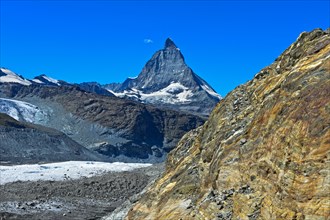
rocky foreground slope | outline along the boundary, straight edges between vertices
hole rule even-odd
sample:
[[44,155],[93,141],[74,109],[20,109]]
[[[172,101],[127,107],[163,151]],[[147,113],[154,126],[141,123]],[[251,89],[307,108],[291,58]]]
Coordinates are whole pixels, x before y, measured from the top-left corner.
[[141,192],[146,186],[150,182],[157,178],[163,170],[163,164],[158,164],[147,167],[123,172],[111,172],[87,178],[73,179],[68,179],[64,181],[21,181],[9,183],[0,186],[0,219],[19,219],[38,220],[42,219],[77,220],[83,220],[100,219],[121,205],[127,200],[135,201],[136,194]]
[[208,120],[202,127],[190,132],[183,137],[178,146],[168,157],[165,174],[156,182],[128,213],[127,219],[328,219],[330,215],[329,199],[330,185],[330,165],[329,161],[330,149],[330,40],[329,31],[317,29],[309,33],[305,32],[269,66],[260,71],[252,80],[238,87],[219,103]]
[[5,114],[0,113],[0,163],[7,164],[15,164],[38,163],[73,160],[93,160],[100,161],[107,159],[103,156],[98,154],[85,148],[62,133],[56,130],[33,124],[19,122]]

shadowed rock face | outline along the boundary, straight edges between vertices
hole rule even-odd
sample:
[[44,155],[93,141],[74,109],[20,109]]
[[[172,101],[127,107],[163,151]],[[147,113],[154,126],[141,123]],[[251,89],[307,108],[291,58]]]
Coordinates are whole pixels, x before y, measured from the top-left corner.
[[179,140],[186,132],[199,126],[205,122],[203,118],[191,114],[170,110],[162,110],[152,106],[148,106],[137,102],[121,99],[114,97],[103,96],[86,92],[76,86],[68,85],[58,86],[60,87],[36,85],[25,86],[6,83],[8,84],[0,84],[0,96],[16,99],[23,100],[37,106],[42,113],[47,116],[44,120],[39,123],[45,126],[54,128],[63,132],[83,146],[108,156],[115,160],[131,162],[159,162],[164,161],[165,157],[170,150],[174,148]]
[[127,219],[294,219],[328,219],[330,211],[329,205],[330,171],[329,159],[330,151],[330,134],[329,130],[330,118],[330,33],[317,29],[309,33],[305,32],[271,65],[263,69],[250,81],[234,90],[217,105],[207,122],[201,127],[186,134],[168,157],[165,174],[154,184],[129,212]]
[[105,157],[87,149],[77,143],[59,131],[41,126],[28,123],[22,123],[17,121],[5,114],[0,113],[0,135],[1,139],[0,144],[0,163],[10,164],[25,163],[60,162],[58,161],[77,160],[99,160],[97,161],[105,160]]

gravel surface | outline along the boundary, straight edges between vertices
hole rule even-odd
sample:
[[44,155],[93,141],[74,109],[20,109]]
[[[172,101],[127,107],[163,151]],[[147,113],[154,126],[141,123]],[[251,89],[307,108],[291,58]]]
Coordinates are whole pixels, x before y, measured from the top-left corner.
[[164,164],[156,164],[152,166],[127,172],[113,173],[107,173],[101,176],[97,176],[89,178],[84,178],[76,180],[56,181],[52,181],[18,182],[5,184],[0,186],[0,219],[66,219],[98,219],[110,213],[131,197],[142,191],[146,186],[163,172]]

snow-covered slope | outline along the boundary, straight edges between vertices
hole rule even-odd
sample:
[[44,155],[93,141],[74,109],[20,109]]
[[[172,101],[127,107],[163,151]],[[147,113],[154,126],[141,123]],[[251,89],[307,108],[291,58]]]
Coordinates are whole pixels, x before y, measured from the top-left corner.
[[151,164],[133,163],[123,163],[119,162],[111,163],[99,162],[77,161],[70,161],[66,162],[43,164],[22,165],[8,166],[0,166],[0,174],[1,172],[0,185],[12,182],[21,181],[27,181],[48,180],[59,181],[73,179],[78,179],[84,177],[90,177],[94,176],[99,175],[106,172],[119,172],[130,171],[134,169],[151,166]]
[[131,99],[145,103],[154,104],[158,106],[163,106],[205,115],[208,115],[215,105],[221,98],[208,83],[192,71],[192,69],[187,65],[181,52],[171,39],[167,39],[165,43],[164,49],[157,51],[146,64],[139,75],[133,78],[132,77],[128,78],[121,84],[110,84],[103,86],[118,97]]
[[61,86],[61,84],[59,80],[55,79],[45,75],[46,74],[41,74],[43,75],[38,76],[31,80],[35,83],[47,85]]
[[10,99],[0,98],[0,112],[8,115],[12,117],[17,120],[22,121],[33,123],[38,123],[38,122],[46,120],[47,116],[47,114],[42,111],[36,106],[27,102],[20,101],[12,99]]
[[9,70],[4,68],[0,68],[0,83],[15,83],[27,86],[32,84],[31,82],[27,80],[13,72]]
[[24,86],[28,86],[32,84],[48,85],[59,86],[66,83],[63,81],[61,81],[50,77],[44,74],[38,76],[31,80],[26,79],[10,70],[5,68],[0,68],[0,83],[15,83],[20,84]]
[[116,93],[111,90],[108,90],[117,96],[118,97],[123,97],[127,96],[130,97],[134,97],[141,100],[141,102],[146,103],[161,102],[173,104],[180,103],[186,103],[190,102],[190,99],[193,95],[193,91],[188,88],[182,85],[181,83],[177,82],[172,82],[171,84],[166,87],[159,90],[151,93],[144,93],[143,91],[133,88],[129,90],[125,90],[121,92]]

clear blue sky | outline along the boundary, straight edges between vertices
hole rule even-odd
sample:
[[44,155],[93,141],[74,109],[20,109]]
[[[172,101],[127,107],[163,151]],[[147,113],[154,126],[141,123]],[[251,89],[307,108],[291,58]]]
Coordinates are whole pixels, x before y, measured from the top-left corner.
[[[325,29],[330,26],[330,5],[329,0],[293,1],[201,1],[113,1],[99,0],[71,1],[39,0],[31,1],[1,0],[1,66],[9,69],[28,78],[44,73],[52,77],[70,82],[96,81],[103,84],[113,82],[123,82],[127,77],[138,75],[144,65],[151,57],[155,51],[162,48],[167,37],[171,37],[180,49],[185,57],[187,64],[199,75],[212,85],[215,90],[223,96],[240,84],[252,78],[259,70],[273,62],[275,58],[295,40],[302,31],[310,31],[318,27]],[[144,39],[151,39],[153,43],[146,43]]]

